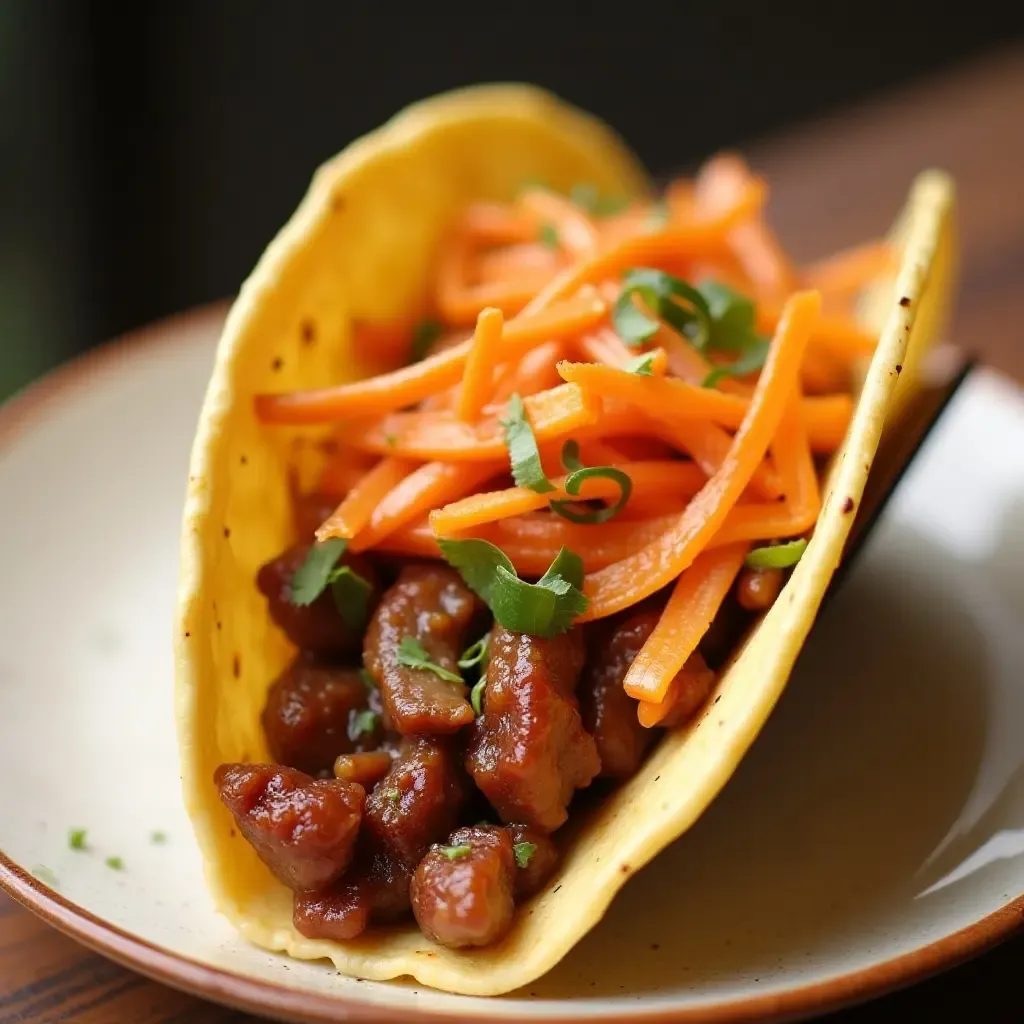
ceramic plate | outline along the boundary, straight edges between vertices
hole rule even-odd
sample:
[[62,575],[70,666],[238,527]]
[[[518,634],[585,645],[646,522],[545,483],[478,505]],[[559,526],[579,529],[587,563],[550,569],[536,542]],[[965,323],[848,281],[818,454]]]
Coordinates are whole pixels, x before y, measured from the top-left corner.
[[[1016,388],[986,370],[972,373],[952,401],[821,620],[778,708],[739,771],[698,825],[630,882],[601,924],[549,975],[523,991],[495,1000],[456,997],[403,984],[359,983],[324,965],[288,961],[244,945],[211,907],[180,798],[172,708],[171,623],[187,456],[224,309],[218,307],[180,318],[60,371],[0,413],[0,534],[5,585],[0,628],[0,884],[57,926],[137,970],[213,999],[290,1019],[519,1020],[737,1020],[815,1012],[904,983],[983,948],[1016,927],[1024,908],[1024,575],[1024,405]],[[70,829],[87,829],[84,850],[70,848]]]

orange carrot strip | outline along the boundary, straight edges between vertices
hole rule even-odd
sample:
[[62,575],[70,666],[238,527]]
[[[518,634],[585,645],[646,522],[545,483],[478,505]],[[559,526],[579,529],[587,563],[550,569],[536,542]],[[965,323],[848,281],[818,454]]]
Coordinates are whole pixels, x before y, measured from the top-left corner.
[[490,306],[499,308],[508,318],[518,314],[544,286],[551,281],[553,274],[545,271],[531,271],[500,281],[491,281],[470,285],[447,278],[439,283],[436,298],[437,307],[446,321],[455,324],[472,323],[483,309]]
[[388,457],[380,460],[345,497],[333,513],[316,531],[316,539],[321,542],[331,538],[353,538],[368,524],[378,504],[403,478],[413,470],[415,463],[401,458]]
[[375,463],[373,456],[342,445],[338,450],[332,453],[321,473],[318,488],[323,494],[342,497],[355,487]]
[[[431,512],[429,520],[435,533],[440,536],[452,535],[489,522],[547,508],[552,500],[583,500],[618,497],[620,489],[616,482],[605,477],[593,477],[584,481],[579,496],[568,495],[564,490],[566,476],[551,480],[557,491],[542,494],[519,486],[499,491],[473,494]],[[653,493],[689,498],[698,492],[707,478],[693,463],[673,462],[620,463],[617,467],[628,474],[632,482],[631,498]]]
[[455,410],[457,416],[464,420],[472,420],[478,417],[482,408],[489,399],[497,354],[501,346],[504,318],[500,310],[487,307],[479,315],[473,340],[464,370],[462,386]]
[[785,408],[770,449],[785,490],[787,510],[795,519],[807,521],[812,525],[817,520],[821,507],[820,488],[814,464],[798,385]]
[[460,228],[477,242],[496,246],[522,242],[536,242],[538,226],[534,217],[526,216],[507,205],[485,201],[477,201],[469,204],[462,215]]
[[559,246],[574,257],[585,256],[594,252],[598,243],[598,232],[588,216],[568,198],[544,189],[528,189],[519,196],[518,206],[543,223],[550,224],[555,231]]
[[[592,425],[582,427],[575,436],[579,440],[595,437],[617,439],[632,436],[650,434],[666,442],[676,450],[684,452],[700,465],[709,476],[717,472],[728,455],[733,440],[727,431],[715,423],[690,419],[660,420],[645,416],[635,406],[611,400],[600,400],[591,395],[591,401],[602,401],[603,413]],[[773,466],[767,461],[756,468],[751,484],[751,491],[762,499],[778,499],[782,493],[780,482]]]
[[[473,423],[458,420],[449,411],[390,413],[372,425],[353,425],[346,436],[346,443],[361,450],[427,461],[489,461],[507,457],[503,431],[497,416],[490,416]],[[600,400],[585,396],[577,386],[563,384],[550,390],[524,397],[524,403],[537,441],[541,442],[565,436],[579,428],[591,427],[600,417]]]
[[627,693],[636,699],[656,703],[662,702],[674,677],[682,668],[703,638],[737,576],[749,549],[749,544],[738,543],[703,552],[679,577],[657,624],[628,669],[623,684]]
[[[257,415],[265,422],[287,424],[315,424],[365,416],[374,416],[407,407],[459,383],[473,343],[472,338],[418,362],[390,373],[344,385],[288,394],[258,395],[255,401]],[[607,303],[593,292],[589,292],[555,304],[533,316],[516,318],[504,325],[500,354],[501,361],[516,361],[532,348],[554,337],[570,337],[593,328],[607,313]]]
[[[725,428],[735,430],[741,425],[751,399],[708,388],[698,387],[681,380],[638,375],[610,367],[586,363],[561,362],[557,370],[564,380],[579,384],[583,389],[601,397],[622,400],[635,406],[649,416],[662,421],[687,421],[705,418]],[[847,394],[803,399],[798,405],[815,452],[831,453],[841,442],[852,415],[853,401]]]
[[789,298],[745,417],[720,468],[687,507],[672,528],[654,542],[623,561],[586,576],[584,590],[591,601],[581,620],[598,619],[630,606],[660,589],[689,567],[713,537],[763,461],[796,380],[804,352],[822,304],[819,292],[800,292]]
[[563,342],[553,341],[541,345],[525,354],[519,363],[506,363],[499,372],[493,395],[489,400],[491,407],[503,408],[513,393],[531,394],[558,386],[561,381],[556,369],[557,363],[564,354],[566,347]]
[[522,243],[488,250],[478,253],[475,260],[476,283],[494,282],[529,273],[542,273],[552,276],[560,269],[562,262],[557,252],[539,243]]
[[[737,225],[729,234],[729,242],[757,294],[778,297],[785,296],[794,290],[798,281],[798,275],[771,229],[761,219]],[[698,175],[695,191],[697,209],[712,213],[731,206],[747,187],[752,175],[745,162],[736,153],[723,153],[708,161]]]
[[[848,318],[831,314],[823,313],[820,317],[812,339],[812,350],[822,347],[829,354],[844,360],[864,356],[870,356],[876,348],[878,339],[876,334],[863,330]],[[756,312],[756,322],[758,330],[766,332],[774,331],[782,309],[769,303],[759,303]]]
[[893,269],[896,256],[893,246],[885,241],[873,241],[847,249],[813,263],[804,270],[803,279],[805,286],[820,290],[828,297],[848,297],[869,283],[878,276]]
[[474,489],[505,469],[505,462],[448,464],[439,462],[431,462],[417,468],[402,479],[376,504],[367,523],[352,539],[350,549],[357,552],[374,547],[386,536],[456,497]]
[[[640,701],[637,707],[638,722],[645,728],[660,726],[671,728],[685,723],[699,711],[714,683],[714,674],[707,666],[699,652],[695,652],[684,666],[672,679],[663,701],[659,703]],[[700,704],[694,705],[695,696],[700,700]]]
[[522,315],[527,316],[545,308],[555,300],[577,291],[582,285],[615,276],[631,266],[640,265],[656,265],[659,260],[683,255],[691,258],[712,256],[724,248],[726,232],[755,214],[765,202],[766,190],[763,182],[753,178],[732,206],[716,215],[683,224],[672,224],[661,230],[626,238],[591,257],[580,261],[559,274],[523,308]]

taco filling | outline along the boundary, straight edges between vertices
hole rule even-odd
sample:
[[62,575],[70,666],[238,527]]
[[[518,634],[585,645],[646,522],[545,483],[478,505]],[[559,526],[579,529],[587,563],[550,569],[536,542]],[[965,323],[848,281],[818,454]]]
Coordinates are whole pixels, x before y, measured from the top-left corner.
[[267,557],[254,580],[269,618],[294,646],[294,658],[267,689],[261,720],[270,763],[222,763],[212,780],[242,835],[273,875],[293,892],[293,927],[308,939],[350,940],[382,925],[413,917],[425,937],[450,948],[488,946],[509,932],[521,904],[544,887],[559,865],[560,834],[578,806],[593,804],[636,773],[666,730],[684,730],[705,708],[747,629],[770,608],[803,553],[823,505],[819,473],[847,435],[861,374],[878,340],[854,318],[853,300],[868,282],[893,271],[896,254],[886,242],[872,242],[806,267],[788,257],[763,216],[766,186],[736,155],[722,155],[654,200],[604,195],[582,184],[567,195],[536,182],[508,203],[472,201],[448,224],[434,262],[430,302],[400,319],[357,324],[354,348],[379,368],[374,376],[317,390],[258,394],[254,409],[264,431],[311,428],[325,457],[317,482],[293,489],[294,543]]

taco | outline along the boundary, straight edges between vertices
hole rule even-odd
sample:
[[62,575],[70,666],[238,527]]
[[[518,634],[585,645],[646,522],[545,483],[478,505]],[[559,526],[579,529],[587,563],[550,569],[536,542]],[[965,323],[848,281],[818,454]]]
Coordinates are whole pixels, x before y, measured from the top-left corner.
[[892,236],[803,266],[788,257],[763,217],[767,186],[734,154],[721,154],[656,196],[638,162],[606,125],[534,88],[514,85],[471,88],[415,104],[320,168],[300,206],[245,283],[223,330],[193,449],[184,525],[176,645],[176,699],[185,798],[218,908],[256,945],[302,958],[329,958],[343,973],[380,981],[407,975],[437,989],[481,995],[506,993],[548,971],[600,918],[626,880],[692,824],[724,785],[775,705],[839,560],[889,408],[914,383],[913,369],[943,319],[954,271],[950,180],[935,171],[920,176]]

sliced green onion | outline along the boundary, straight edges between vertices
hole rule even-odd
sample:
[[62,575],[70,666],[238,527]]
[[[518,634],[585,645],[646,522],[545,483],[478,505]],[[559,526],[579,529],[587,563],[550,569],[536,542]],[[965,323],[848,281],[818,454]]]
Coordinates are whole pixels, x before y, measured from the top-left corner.
[[499,548],[487,541],[475,538],[462,540],[438,537],[437,542],[445,559],[458,571],[466,583],[491,609],[497,621],[508,630],[549,638],[569,629],[574,619],[585,611],[589,603],[582,592],[583,564],[579,556],[563,546],[543,577],[534,584],[527,583],[518,577],[511,562]]
[[308,606],[318,598],[331,581],[331,575],[337,563],[347,549],[348,541],[343,538],[332,538],[321,543],[314,544],[310,549],[303,563],[292,576],[289,593],[291,604],[298,606]]
[[570,440],[564,444],[561,455],[562,462],[566,469],[571,471],[566,478],[564,488],[567,493],[577,497],[585,479],[601,477],[617,482],[621,495],[615,505],[602,508],[589,508],[567,500],[555,500],[550,502],[551,510],[569,521],[580,524],[597,524],[605,522],[619,513],[629,500],[632,488],[631,478],[623,471],[614,467],[584,467],[580,459],[578,442]]
[[526,415],[525,407],[521,396],[516,393],[511,396],[508,402],[505,418],[499,420],[504,432],[506,445],[509,451],[512,476],[517,486],[524,487],[539,493],[546,493],[556,489],[546,476],[543,469],[534,433]]
[[463,670],[475,667],[486,663],[489,641],[489,635],[486,634],[464,651],[457,663],[458,667]]
[[362,735],[373,733],[377,726],[379,720],[377,713],[370,709],[366,709],[355,713],[352,717],[349,728],[350,738],[355,739]]
[[73,829],[69,831],[68,842],[70,848],[76,850],[85,850],[87,845],[86,842],[87,831],[84,829]]
[[161,830],[156,830],[151,833],[150,838],[152,843],[158,845],[162,845],[166,843],[168,839],[167,833]]
[[483,700],[486,687],[486,676],[482,675],[471,690],[470,697],[470,703],[476,717],[478,718],[483,715]]
[[723,377],[740,377],[759,371],[763,368],[771,345],[766,339],[755,338],[747,349],[736,360],[729,364],[717,366],[709,373],[702,383],[702,387],[714,387]]
[[471,851],[471,846],[467,844],[461,844],[450,846],[439,845],[434,848],[450,860],[455,860],[467,856]]
[[537,848],[535,844],[528,842],[520,842],[513,845],[514,854],[517,865],[520,869],[525,869]]
[[122,858],[118,856],[111,856],[105,859],[106,866],[114,870],[121,871],[124,867],[124,863]]
[[655,352],[647,352],[639,355],[630,360],[624,365],[623,369],[629,372],[639,375],[652,375]]
[[802,556],[808,543],[804,537],[784,543],[759,547],[751,550],[747,556],[745,562],[746,566],[753,569],[781,569],[788,568],[797,564]]
[[397,658],[399,665],[431,672],[444,680],[452,682],[463,683],[462,677],[439,665],[431,660],[429,653],[418,639],[410,634],[402,637],[397,650]]

